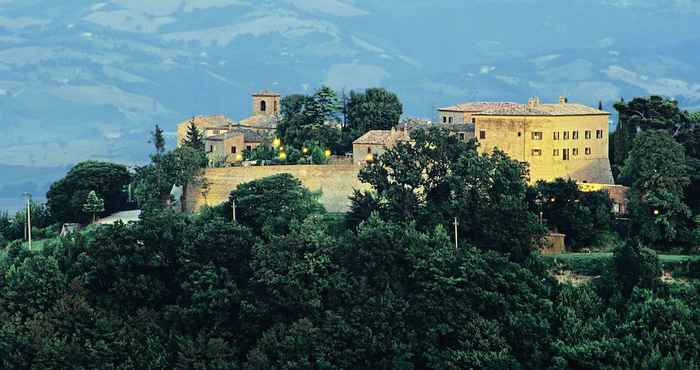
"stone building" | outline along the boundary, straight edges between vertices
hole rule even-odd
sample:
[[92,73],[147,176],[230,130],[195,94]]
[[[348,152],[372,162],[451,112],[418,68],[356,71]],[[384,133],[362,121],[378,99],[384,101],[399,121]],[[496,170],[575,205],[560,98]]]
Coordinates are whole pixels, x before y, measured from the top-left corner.
[[397,143],[401,141],[410,141],[408,130],[404,129],[397,129],[393,128],[390,130],[371,130],[364,134],[353,142],[353,163],[357,165],[362,165],[369,161],[386,152],[386,150],[391,148]]
[[229,164],[241,162],[245,159],[243,154],[245,150],[251,150],[262,144],[265,139],[259,134],[250,130],[233,129],[220,135],[210,136],[206,138],[206,150],[209,157],[213,160],[218,156],[222,162]]
[[222,135],[233,130],[239,130],[251,131],[264,137],[272,137],[281,118],[280,113],[280,94],[266,90],[252,94],[252,111],[253,115],[237,122],[222,115],[200,116],[196,116],[181,122],[177,126],[177,131],[178,137],[177,142],[178,146],[181,145],[186,136],[188,128],[193,121],[205,138]]
[[459,104],[452,106],[441,108],[438,111],[438,122],[444,124],[467,124],[474,123],[473,116],[475,114],[483,111],[492,109],[509,108],[519,106],[519,104],[510,102],[467,102],[465,103]]
[[489,153],[497,148],[505,152],[512,158],[529,164],[531,183],[540,180],[551,181],[557,178],[571,178],[580,183],[614,184],[608,154],[608,141],[609,113],[579,104],[568,103],[563,96],[558,104],[541,104],[538,98],[533,98],[525,105],[509,105],[482,111],[471,115],[474,125],[474,134],[480,145],[478,150]]

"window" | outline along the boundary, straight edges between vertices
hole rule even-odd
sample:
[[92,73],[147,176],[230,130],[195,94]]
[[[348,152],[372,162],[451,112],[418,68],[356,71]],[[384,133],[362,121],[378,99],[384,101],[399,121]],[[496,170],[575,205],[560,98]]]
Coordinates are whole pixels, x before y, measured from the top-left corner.
[[558,132],[554,132],[553,135],[553,140],[559,140],[560,138],[560,133]]
[[453,117],[449,117],[448,119],[448,123],[453,123]]
[[478,138],[482,139],[486,139],[486,131],[482,130],[480,132],[480,137]]
[[596,138],[598,139],[602,139],[603,137],[603,130],[596,130]]
[[564,131],[563,134],[563,140],[568,140],[569,138],[569,133],[568,131]]
[[572,134],[572,139],[574,140],[578,140],[579,136],[579,135],[578,131],[573,131]]
[[532,132],[532,140],[542,140],[543,136],[543,133],[541,132]]
[[520,132],[518,132],[518,137],[521,137],[522,135],[522,133]]
[[569,154],[569,149],[563,149],[563,160],[565,160],[565,161],[570,159]]
[[265,112],[267,107],[266,106],[266,100],[265,102],[264,100],[260,102],[260,111]]
[[586,148],[585,149],[585,154],[587,155],[591,155],[591,149],[592,148],[588,147]]
[[447,118],[448,117],[444,116],[442,118],[443,123],[447,123]]
[[232,154],[236,154],[237,150],[236,146],[232,146],[231,148],[231,152]]
[[476,122],[476,118],[472,118],[471,120],[472,124],[475,124]]
[[586,140],[590,140],[592,136],[591,137],[591,132],[590,130],[586,130],[585,133],[585,138]]
[[220,131],[221,130],[215,129],[213,132],[214,135],[219,135]]
[[572,155],[574,156],[578,156],[579,153],[578,148],[573,148],[572,151]]
[[274,112],[277,113],[278,111],[278,103],[276,99],[274,102]]
[[532,152],[532,156],[541,156],[542,154],[542,150],[540,149],[533,149]]
[[367,154],[372,154],[372,150],[371,147],[368,147],[367,150]]
[[559,149],[553,149],[553,155],[554,157],[558,157],[559,155]]
[[213,152],[213,145],[210,145],[209,148],[209,152]]
[[246,148],[247,151],[251,151],[252,149],[253,148],[249,145],[247,145]]
[[463,133],[459,133],[459,138],[462,142],[463,141],[465,140],[465,134]]

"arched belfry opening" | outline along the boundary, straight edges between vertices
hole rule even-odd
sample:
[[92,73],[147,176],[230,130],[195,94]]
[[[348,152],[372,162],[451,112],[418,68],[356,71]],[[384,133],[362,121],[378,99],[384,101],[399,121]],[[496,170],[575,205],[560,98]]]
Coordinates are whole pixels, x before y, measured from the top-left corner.
[[263,100],[261,101],[260,102],[260,111],[262,112],[266,112],[267,108],[267,102]]

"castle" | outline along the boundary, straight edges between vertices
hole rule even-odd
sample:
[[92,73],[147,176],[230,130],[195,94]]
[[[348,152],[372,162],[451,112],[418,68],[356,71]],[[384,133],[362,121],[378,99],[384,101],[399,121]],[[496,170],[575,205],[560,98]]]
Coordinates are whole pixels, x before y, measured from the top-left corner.
[[[410,141],[410,131],[435,127],[445,129],[463,141],[477,140],[480,153],[490,153],[496,149],[502,150],[512,158],[529,164],[529,183],[541,180],[551,181],[557,178],[569,178],[578,182],[583,189],[608,190],[618,213],[624,213],[626,206],[625,189],[615,186],[608,155],[610,113],[580,104],[570,103],[562,96],[557,103],[543,103],[536,97],[524,104],[509,102],[470,102],[438,109],[438,122],[414,120],[405,121],[391,130],[371,130],[353,142],[352,160],[344,164],[337,162],[326,171],[322,166],[292,165],[257,168],[244,167],[210,170],[212,186],[223,197],[242,180],[250,181],[252,176],[267,176],[281,172],[295,173],[309,187],[326,193],[327,203],[333,211],[344,211],[352,187],[357,187],[357,174],[361,166],[379,156],[399,142]],[[204,135],[208,154],[223,156],[225,164],[234,165],[243,161],[242,152],[273,141],[280,118],[280,95],[269,90],[253,94],[253,116],[235,122],[223,116],[198,116],[178,124],[178,144],[185,138],[188,126],[193,122]],[[195,210],[204,203],[214,204],[219,199],[209,194],[209,199],[202,199],[193,188],[187,209]],[[324,178],[334,180],[332,186],[323,182]]]

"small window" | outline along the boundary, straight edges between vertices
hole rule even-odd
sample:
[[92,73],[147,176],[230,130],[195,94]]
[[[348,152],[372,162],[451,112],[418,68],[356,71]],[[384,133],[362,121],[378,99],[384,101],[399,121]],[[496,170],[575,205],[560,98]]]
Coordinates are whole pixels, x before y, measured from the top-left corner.
[[482,130],[480,132],[480,139],[486,139],[486,131]]
[[453,123],[453,117],[449,117],[448,121],[449,123]]
[[553,132],[553,140],[559,140],[560,138],[560,133],[558,132]]
[[569,138],[569,133],[568,131],[564,131],[563,134],[563,140],[568,140]]
[[586,130],[585,133],[585,138],[586,140],[590,140],[592,136],[590,130]]
[[236,146],[232,146],[231,148],[231,152],[232,154],[236,154],[237,150]]
[[578,140],[579,136],[579,132],[577,131],[573,131],[572,134],[572,139],[574,140]]
[[566,161],[570,159],[569,154],[569,149],[563,149],[563,161],[564,159]]
[[372,150],[371,147],[368,147],[367,150],[367,154],[372,154]]
[[533,149],[532,152],[532,156],[541,156],[542,154],[542,150],[540,149]]
[[554,157],[558,157],[560,153],[559,150],[560,149],[553,149],[553,155]]
[[579,153],[578,148],[573,148],[572,151],[572,155],[574,156],[578,156]]
[[522,133],[520,132],[518,132],[518,137],[521,137],[522,135]]
[[220,134],[220,130],[216,129],[214,131],[213,129],[213,133],[214,135],[218,135]]
[[209,148],[209,152],[213,152],[213,145],[210,145]]
[[447,123],[447,118],[448,117],[444,116],[442,118],[443,123]]
[[463,141],[465,140],[465,134],[463,133],[459,133],[459,138],[462,142]]
[[472,124],[476,124],[476,118],[472,118],[471,120]]
[[587,155],[591,155],[591,148],[587,147],[586,149],[585,147],[585,154]]
[[532,132],[532,140],[542,140],[543,136],[543,133],[541,132]]
[[596,138],[598,139],[602,139],[603,137],[603,130],[597,130],[596,133]]
[[276,99],[274,102],[274,112],[277,113],[278,111],[278,103]]
[[266,100],[265,102],[264,100],[260,102],[260,110],[261,112],[265,112],[267,107],[266,106]]
[[247,145],[246,148],[247,151],[251,151],[252,149],[253,148],[249,145]]

